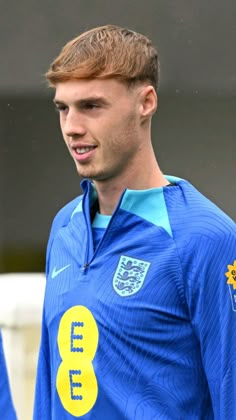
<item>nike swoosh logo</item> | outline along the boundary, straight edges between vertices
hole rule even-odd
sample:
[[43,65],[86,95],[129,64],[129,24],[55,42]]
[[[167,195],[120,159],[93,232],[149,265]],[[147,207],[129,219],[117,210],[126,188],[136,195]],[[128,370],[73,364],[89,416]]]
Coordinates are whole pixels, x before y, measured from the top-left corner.
[[53,279],[56,277],[62,272],[70,266],[72,264],[69,264],[57,270],[55,266],[53,270],[52,272],[51,277]]

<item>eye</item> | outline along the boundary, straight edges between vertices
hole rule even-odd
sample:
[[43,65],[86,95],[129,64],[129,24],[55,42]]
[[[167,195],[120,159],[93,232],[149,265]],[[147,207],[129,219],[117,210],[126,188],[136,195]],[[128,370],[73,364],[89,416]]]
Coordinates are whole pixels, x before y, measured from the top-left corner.
[[91,110],[99,108],[99,105],[95,103],[89,102],[84,104],[84,108],[88,110]]
[[67,111],[68,107],[66,105],[60,104],[56,104],[55,107],[56,112],[60,112],[58,113],[62,112],[62,113]]

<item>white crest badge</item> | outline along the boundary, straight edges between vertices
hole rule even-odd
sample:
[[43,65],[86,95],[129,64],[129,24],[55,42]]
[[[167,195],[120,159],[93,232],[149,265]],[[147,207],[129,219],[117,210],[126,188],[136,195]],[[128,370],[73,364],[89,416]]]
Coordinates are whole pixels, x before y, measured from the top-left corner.
[[113,279],[113,286],[117,294],[123,297],[130,296],[138,292],[141,288],[143,284],[149,268],[150,267],[150,263],[139,259],[126,256],[121,256]]

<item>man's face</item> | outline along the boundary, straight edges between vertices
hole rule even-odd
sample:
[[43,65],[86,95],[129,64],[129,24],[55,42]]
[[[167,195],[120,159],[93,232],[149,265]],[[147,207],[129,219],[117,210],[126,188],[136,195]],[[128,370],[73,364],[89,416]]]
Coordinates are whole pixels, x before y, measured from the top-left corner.
[[54,101],[60,115],[60,125],[65,142],[74,160],[79,174],[84,177],[99,181],[118,178],[132,169],[137,163],[137,156],[141,153],[142,143],[140,109],[140,87],[130,89],[123,83],[115,79],[101,79],[86,80],[74,80],[57,84]]

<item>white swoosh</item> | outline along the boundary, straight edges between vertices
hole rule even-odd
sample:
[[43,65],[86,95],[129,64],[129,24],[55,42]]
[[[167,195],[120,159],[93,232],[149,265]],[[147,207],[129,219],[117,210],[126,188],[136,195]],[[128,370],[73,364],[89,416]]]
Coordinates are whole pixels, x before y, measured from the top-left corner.
[[67,268],[72,264],[69,264],[57,270],[55,266],[54,268],[51,275],[52,279],[53,279]]

